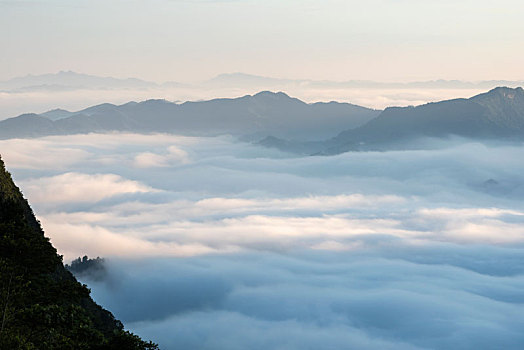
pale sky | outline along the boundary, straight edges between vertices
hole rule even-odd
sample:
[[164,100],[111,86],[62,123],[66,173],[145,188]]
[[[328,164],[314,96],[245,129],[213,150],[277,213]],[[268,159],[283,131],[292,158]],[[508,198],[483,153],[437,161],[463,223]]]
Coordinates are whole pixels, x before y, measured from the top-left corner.
[[524,79],[524,3],[520,0],[495,1],[481,0],[345,0],[216,0],[38,0],[34,1],[0,0],[0,80],[28,74],[38,74],[69,70],[90,74],[120,77],[135,77],[155,81],[195,81],[207,79],[221,73],[238,72],[285,78],[344,80],[358,79],[388,81],[405,81],[435,79],[451,79],[472,80],[501,79],[513,80]]

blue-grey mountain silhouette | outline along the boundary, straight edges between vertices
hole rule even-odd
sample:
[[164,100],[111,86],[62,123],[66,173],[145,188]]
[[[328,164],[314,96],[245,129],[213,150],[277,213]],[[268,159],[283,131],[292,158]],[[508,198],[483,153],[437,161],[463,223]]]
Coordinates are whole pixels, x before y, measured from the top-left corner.
[[23,115],[0,122],[0,138],[28,137],[114,131],[131,132],[164,132],[188,135],[212,135],[227,134],[258,139],[271,135],[278,137],[304,141],[315,140],[323,140],[336,135],[342,130],[353,128],[364,124],[378,115],[379,111],[350,104],[333,102],[308,104],[282,93],[260,92],[260,93],[232,99],[219,99],[197,102],[173,103],[163,100],[148,100],[140,103],[130,102],[123,105],[102,104],[79,111],[63,118],[64,112],[51,111],[40,115]]
[[409,143],[425,137],[440,138],[452,136],[489,140],[499,139],[508,140],[516,140],[524,138],[524,90],[520,87],[515,89],[504,87],[500,87],[468,99],[457,99],[427,104],[415,107],[394,107],[385,109],[379,116],[360,127],[342,132],[336,137],[326,142],[324,148],[321,152],[325,154],[333,154],[355,150],[363,150],[401,148],[409,147]]

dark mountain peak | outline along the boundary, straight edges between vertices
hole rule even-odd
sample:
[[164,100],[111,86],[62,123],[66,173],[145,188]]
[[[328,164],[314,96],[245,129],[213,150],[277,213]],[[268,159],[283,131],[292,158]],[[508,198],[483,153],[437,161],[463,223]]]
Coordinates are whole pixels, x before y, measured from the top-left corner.
[[485,116],[491,122],[509,129],[515,131],[524,129],[524,90],[521,88],[498,87],[486,93],[475,96],[470,100],[486,108]]
[[370,108],[363,107],[350,103],[346,102],[330,101],[325,102],[321,101],[319,102],[314,102],[310,103],[310,105],[327,106],[337,106],[341,105],[348,106],[354,106],[356,107],[369,109]]
[[57,120],[71,116],[73,113],[69,111],[62,109],[58,108],[56,109],[50,110],[44,113],[42,113],[39,115],[47,118],[51,120]]
[[97,105],[96,105],[85,109],[78,112],[79,113],[87,115],[92,115],[92,114],[105,112],[112,111],[116,110],[118,107],[117,105],[109,103],[105,103]]
[[49,113],[51,113],[49,112],[54,113],[61,112],[70,113],[69,111],[59,108],[55,108],[57,109],[53,109],[48,111],[42,114]]
[[351,150],[381,149],[395,147],[409,148],[416,144],[417,140],[425,137],[438,138],[454,135],[469,138],[489,140],[497,139],[510,141],[524,139],[524,90],[520,88],[499,87],[468,99],[455,99],[430,103],[413,107],[388,107],[378,116],[359,128],[343,132],[331,141],[330,153],[339,153]]
[[281,108],[285,105],[290,106],[294,105],[298,105],[301,107],[307,105],[306,103],[297,98],[291,97],[283,92],[262,91],[250,97],[250,98],[258,103],[264,104],[270,106],[268,105],[273,105],[274,107]]
[[387,107],[382,111],[385,112],[389,112],[405,110],[413,110],[420,107],[432,104],[434,104],[434,102],[432,102],[427,104],[419,106],[414,106],[412,105],[403,107],[397,106],[393,106]]
[[112,108],[118,107],[117,106],[117,105],[110,103],[104,103],[100,104],[90,107],[84,110],[95,109]]
[[[496,105],[502,105],[511,102],[520,101],[524,104],[524,90],[520,87],[516,88],[502,87],[497,87],[487,92],[480,94],[468,99],[464,98],[460,98],[434,102],[430,102],[422,105],[401,107],[387,107],[384,111],[383,115],[388,116],[394,113],[415,113],[421,111],[433,110],[441,113],[448,109],[463,108],[466,106],[470,106],[472,102],[479,104],[484,107],[491,109]],[[502,113],[500,110],[496,112]]]
[[502,87],[497,87],[487,92],[487,94],[498,94],[506,97],[507,96],[511,98],[511,96],[514,96],[518,94],[522,94],[524,92],[522,88],[523,87],[512,88],[505,86],[500,86]]
[[148,100],[141,102],[140,103],[140,104],[147,105],[159,105],[172,104],[174,103],[165,99],[148,99]]
[[262,91],[254,95],[253,96],[253,97],[258,98],[263,98],[282,99],[291,99],[291,97],[285,93],[283,92],[282,92]]
[[487,92],[473,97],[470,99],[477,102],[481,101],[492,100],[498,99],[500,101],[504,101],[502,100],[508,101],[516,99],[524,99],[524,91],[521,86],[516,88],[504,87],[497,87]]

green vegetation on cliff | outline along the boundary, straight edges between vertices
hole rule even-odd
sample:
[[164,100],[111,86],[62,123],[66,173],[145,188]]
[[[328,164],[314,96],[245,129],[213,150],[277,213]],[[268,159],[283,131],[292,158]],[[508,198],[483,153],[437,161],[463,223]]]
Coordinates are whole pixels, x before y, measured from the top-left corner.
[[98,305],[91,299],[89,288],[78,282],[72,274],[64,268],[61,257],[45,236],[29,205],[5,168],[3,161],[0,158],[0,349],[50,349],[138,349],[142,350],[157,349],[155,344],[143,341],[138,337],[124,330],[122,323],[114,318],[112,314]]

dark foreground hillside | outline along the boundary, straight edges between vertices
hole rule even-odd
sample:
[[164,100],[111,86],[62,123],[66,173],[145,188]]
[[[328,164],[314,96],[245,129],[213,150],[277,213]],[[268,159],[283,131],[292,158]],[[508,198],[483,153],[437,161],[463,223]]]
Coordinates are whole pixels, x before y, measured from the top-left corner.
[[98,305],[91,299],[89,288],[78,282],[72,274],[64,268],[61,257],[45,236],[29,205],[13,182],[0,158],[0,349],[40,349],[44,350],[59,349],[158,349],[154,343],[142,341],[139,337],[124,330],[121,322],[115,319],[111,313]]

